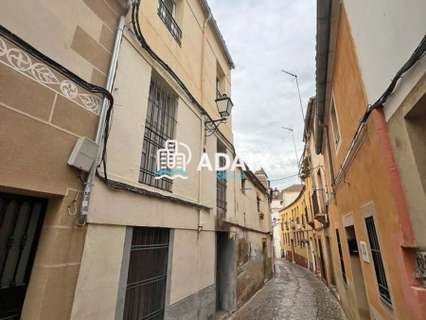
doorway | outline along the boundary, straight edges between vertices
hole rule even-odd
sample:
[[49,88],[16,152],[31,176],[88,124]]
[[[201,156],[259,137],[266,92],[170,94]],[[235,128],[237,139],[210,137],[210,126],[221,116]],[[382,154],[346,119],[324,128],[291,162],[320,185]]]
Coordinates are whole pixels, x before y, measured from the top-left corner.
[[335,288],[336,284],[335,276],[334,272],[333,261],[331,253],[331,248],[330,237],[328,236],[325,237],[326,241],[325,240],[327,257],[328,264],[328,268],[330,277],[330,281],[329,285],[334,286]]
[[327,275],[325,267],[324,257],[322,243],[321,239],[318,239],[319,252],[320,258],[320,270],[322,278],[325,283],[329,283],[327,281]]
[[9,194],[5,193],[0,193],[0,320],[6,319],[10,320],[15,319],[19,319],[21,313],[37,247],[46,208],[47,201],[43,199]]
[[356,235],[354,225],[350,225],[345,227],[346,236],[347,240],[351,267],[352,271],[355,294],[357,302],[359,319],[366,320],[370,319],[370,315],[363,275],[361,265]]
[[234,244],[233,240],[229,238],[229,232],[217,232],[216,235],[216,312],[219,313],[226,311],[232,311],[236,303],[232,285],[235,280],[233,274],[236,267]]

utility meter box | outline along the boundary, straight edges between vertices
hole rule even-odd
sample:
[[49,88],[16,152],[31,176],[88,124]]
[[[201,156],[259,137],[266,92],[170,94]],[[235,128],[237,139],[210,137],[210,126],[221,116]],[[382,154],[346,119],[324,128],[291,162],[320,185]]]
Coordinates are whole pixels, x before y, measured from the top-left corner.
[[75,167],[83,171],[88,172],[95,161],[97,157],[99,146],[96,142],[86,137],[81,137],[76,143],[68,161],[68,165]]

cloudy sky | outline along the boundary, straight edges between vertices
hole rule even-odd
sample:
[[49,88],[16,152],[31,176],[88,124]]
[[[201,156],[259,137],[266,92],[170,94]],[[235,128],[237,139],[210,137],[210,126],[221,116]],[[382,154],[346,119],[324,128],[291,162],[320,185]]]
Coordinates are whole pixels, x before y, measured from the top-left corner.
[[[291,176],[297,173],[297,169],[291,133],[280,127],[289,127],[294,129],[297,146],[297,153],[300,158],[303,146],[302,141],[303,124],[297,92],[297,88],[294,79],[279,70],[285,69],[298,74],[303,106],[305,110],[309,97],[315,94],[315,19],[316,15],[315,0],[210,0],[208,1],[236,65],[232,78],[232,98],[234,103],[233,118],[235,142],[238,154],[248,163],[251,168],[263,165],[271,180]],[[274,186],[286,186],[298,181],[297,177],[272,182]]]

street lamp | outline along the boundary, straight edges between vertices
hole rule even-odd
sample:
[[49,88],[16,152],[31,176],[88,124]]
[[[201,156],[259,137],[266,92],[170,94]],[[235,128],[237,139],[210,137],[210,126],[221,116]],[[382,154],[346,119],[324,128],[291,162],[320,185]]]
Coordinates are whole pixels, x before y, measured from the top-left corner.
[[219,113],[222,118],[226,118],[230,116],[233,107],[233,103],[231,99],[225,94],[215,100],[218,110]]
[[283,69],[280,71],[288,75],[289,75],[294,78],[295,78],[297,88],[298,92],[299,101],[303,120],[304,123],[305,119],[303,108],[301,97],[299,85],[298,78],[297,74],[292,73]]
[[218,130],[218,126],[226,121],[231,114],[233,106],[233,103],[230,97],[229,97],[225,94],[222,95],[215,100],[218,112],[220,116],[220,118],[215,120],[211,120],[205,121],[207,131],[208,130],[210,134],[210,135],[214,133]]

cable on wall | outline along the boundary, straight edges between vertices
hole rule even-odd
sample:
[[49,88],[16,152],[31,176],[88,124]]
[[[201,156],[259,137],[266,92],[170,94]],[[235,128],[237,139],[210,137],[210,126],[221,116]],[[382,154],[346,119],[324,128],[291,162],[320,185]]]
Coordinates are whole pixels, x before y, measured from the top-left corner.
[[[104,88],[88,82],[83,79],[65,67],[44,54],[12,32],[2,25],[0,25],[0,34],[20,48],[30,53],[34,57],[50,66],[53,69],[65,77],[76,83],[83,88],[92,93],[101,95],[108,100],[108,109],[106,115],[106,128],[110,127],[111,114],[114,103],[114,99],[111,93]],[[106,147],[109,135],[109,129],[106,129],[104,133],[104,147],[102,151],[102,161],[104,173],[103,180],[108,183],[106,163]]]
[[361,137],[362,132],[372,111],[384,105],[389,97],[394,91],[399,81],[403,78],[404,74],[408,71],[421,59],[425,56],[426,52],[426,34],[420,42],[410,57],[398,71],[393,78],[390,84],[386,89],[382,95],[371,105],[367,109],[362,118],[359,124],[351,141],[350,147],[345,157],[342,165],[339,171],[335,177],[333,177],[333,190],[334,192],[339,177],[344,173],[346,165],[346,161],[350,158],[350,154],[355,150],[355,153],[358,147],[359,149],[359,144],[357,140]]
[[[142,33],[139,20],[138,13],[139,13],[141,0],[135,0],[132,5],[131,20],[134,35],[135,35],[142,48],[146,50],[149,55],[173,78],[186,94],[190,98],[191,102],[197,106],[201,110],[202,114],[208,117],[210,121],[214,121],[213,120],[206,110],[200,104],[190,91],[185,84],[167,63],[158,56],[149,45],[146,40]],[[213,122],[216,130],[220,135],[222,139],[226,141],[232,148],[235,155],[235,151],[232,142],[224,136],[224,134],[219,131],[217,125]]]

